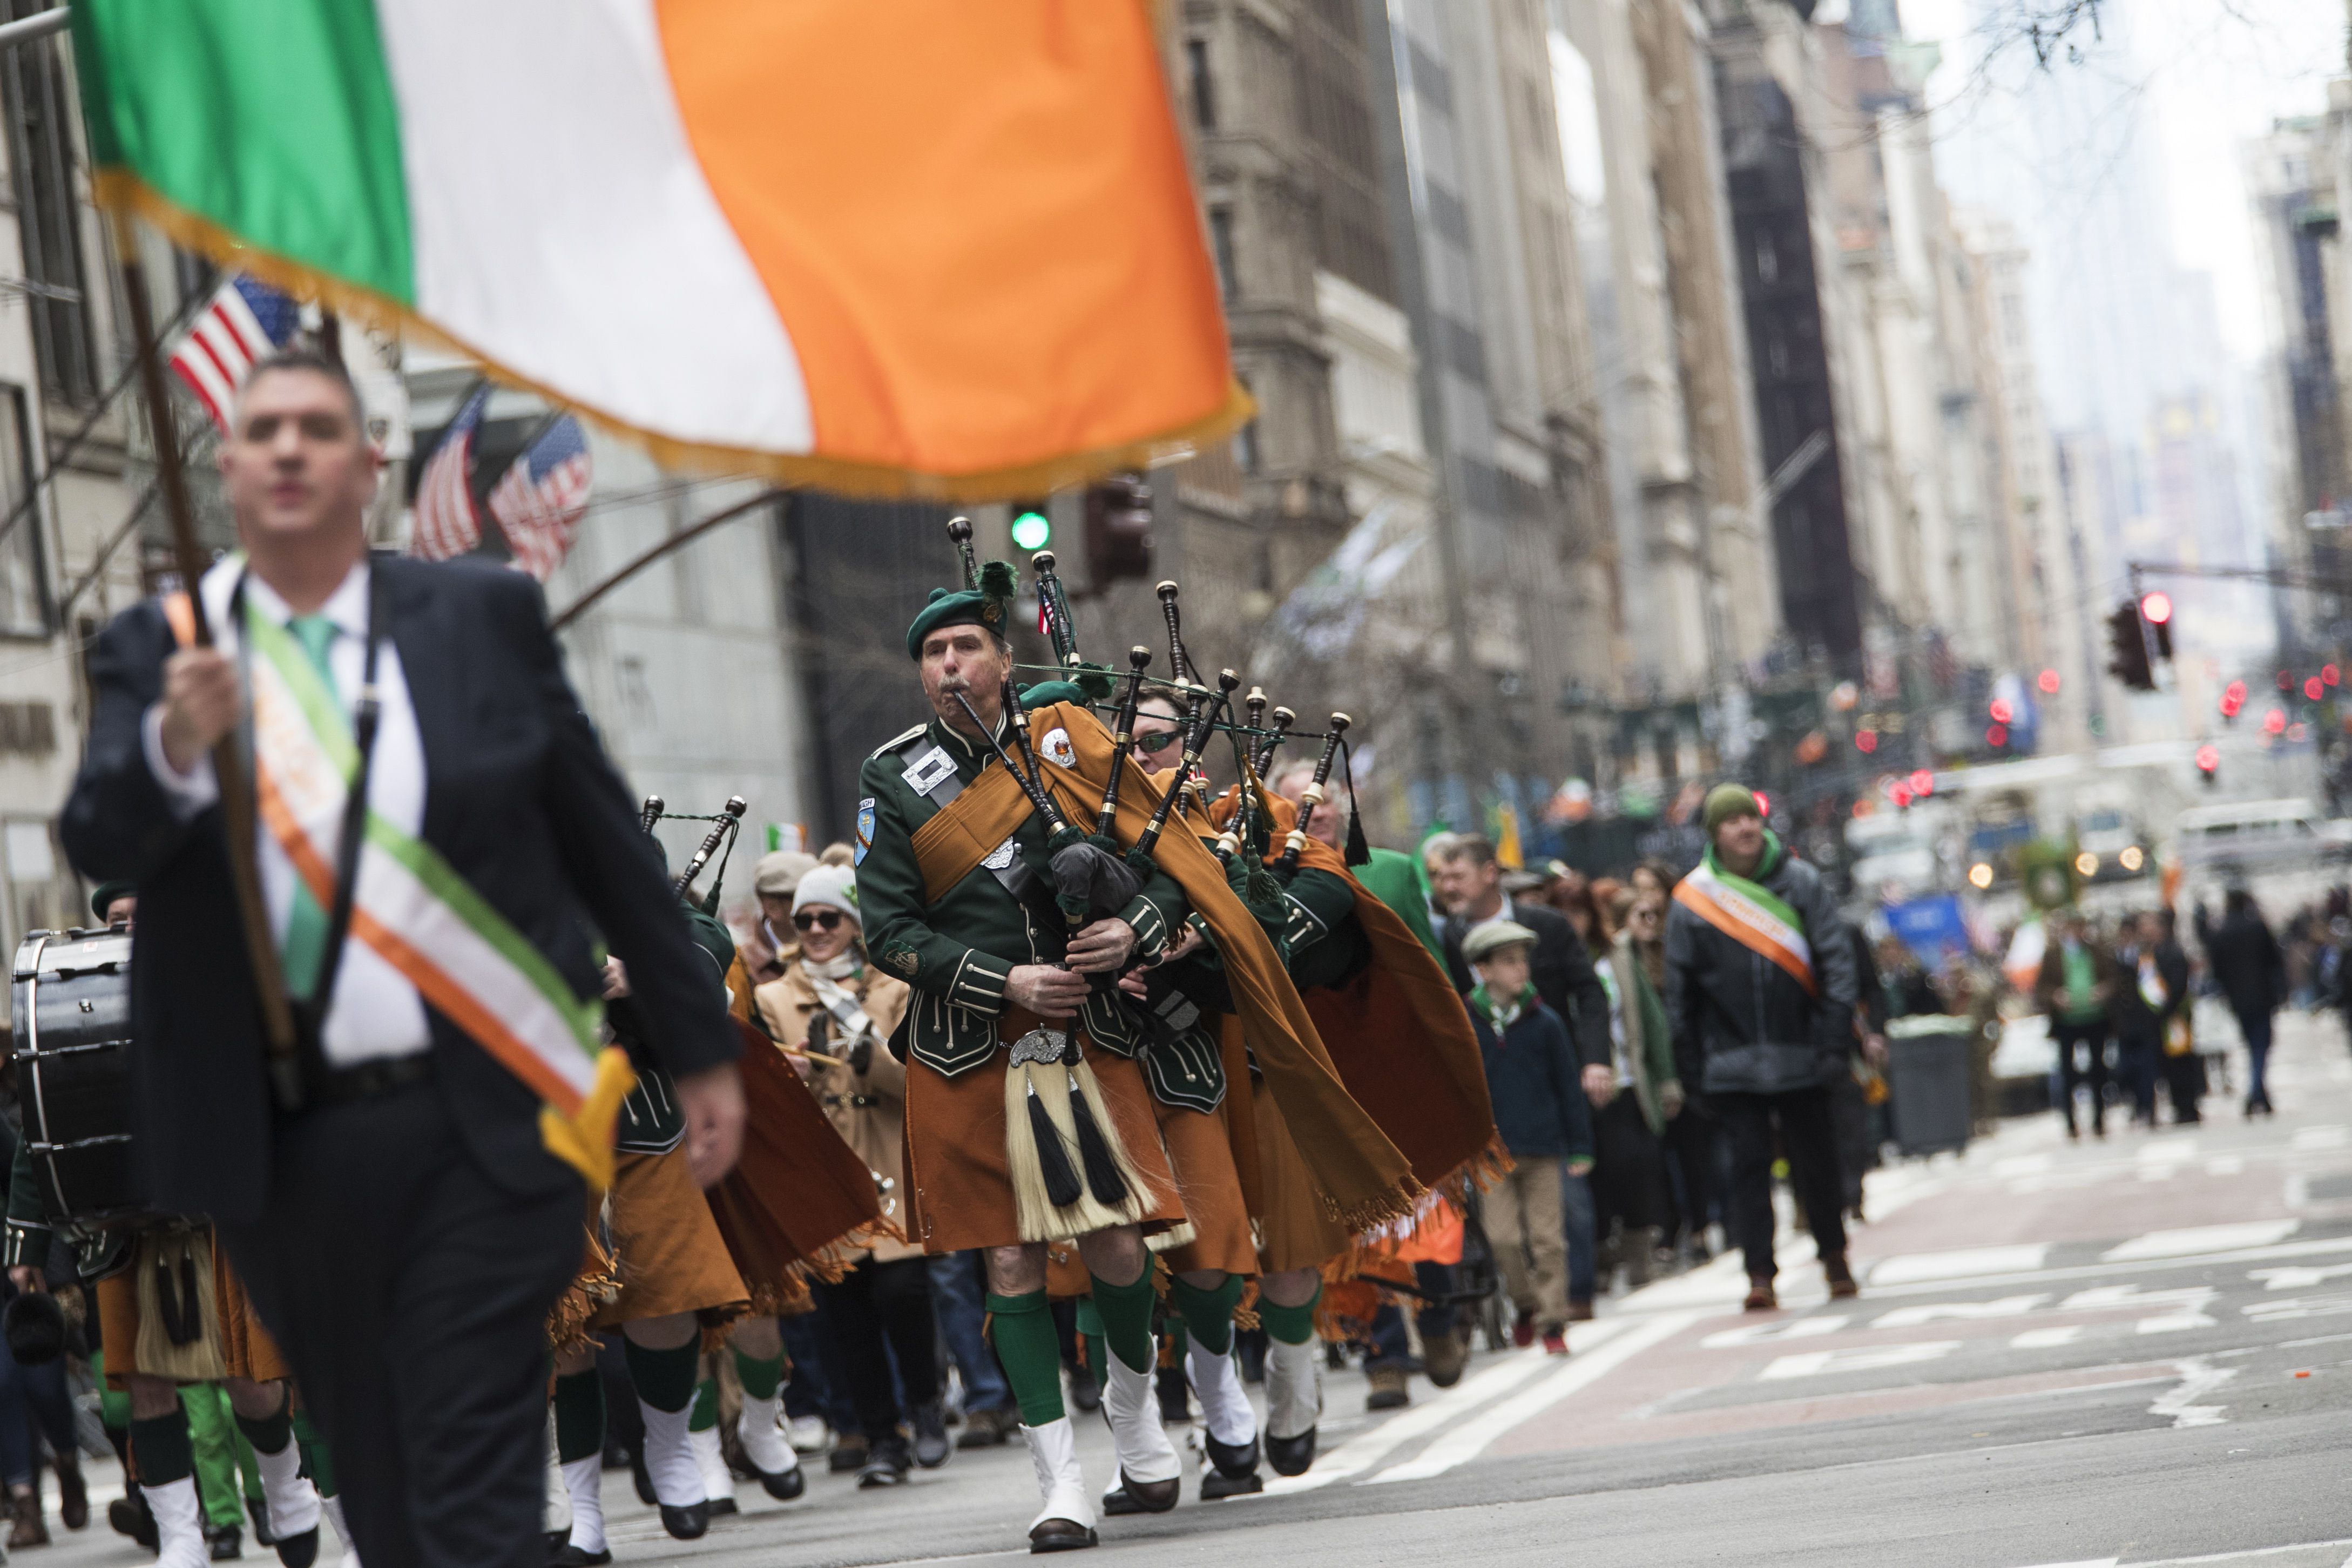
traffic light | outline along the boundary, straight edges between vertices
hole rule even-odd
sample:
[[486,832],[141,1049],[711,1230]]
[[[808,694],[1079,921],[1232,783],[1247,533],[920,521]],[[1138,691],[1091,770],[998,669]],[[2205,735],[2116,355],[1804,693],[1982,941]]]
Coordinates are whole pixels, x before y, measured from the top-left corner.
[[2160,590],[2153,590],[2139,597],[2138,607],[2140,617],[2147,627],[2157,658],[2169,661],[2173,657],[2169,626],[2174,615],[2174,605],[2168,595]]
[[2142,626],[2142,611],[2140,602],[2127,599],[2116,607],[2107,618],[2111,654],[2108,670],[2127,689],[2141,691],[2157,690]]
[[1086,495],[1086,540],[1092,583],[1097,587],[1114,580],[1149,576],[1152,569],[1152,497],[1150,488],[1139,474],[1110,477],[1088,489]]
[[1032,552],[1047,548],[1051,542],[1053,529],[1047,502],[1043,500],[1014,501],[1010,507],[1012,542],[1021,552]]
[[2204,786],[2210,788],[2216,785],[2220,754],[2217,747],[2209,742],[2199,745],[2192,757]]
[[2219,703],[2220,712],[2225,721],[2233,723],[2248,699],[2248,689],[2244,680],[2232,680],[2226,687]]

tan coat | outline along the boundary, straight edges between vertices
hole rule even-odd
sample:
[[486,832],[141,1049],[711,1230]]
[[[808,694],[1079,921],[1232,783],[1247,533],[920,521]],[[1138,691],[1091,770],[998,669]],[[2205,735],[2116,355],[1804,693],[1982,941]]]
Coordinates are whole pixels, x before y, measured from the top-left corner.
[[[906,1013],[912,992],[905,984],[870,966],[841,984],[856,996],[875,1026],[875,1042],[864,1073],[845,1066],[806,1061],[808,1086],[839,1135],[887,1186],[880,1193],[885,1217],[904,1231],[908,1224],[904,1163],[906,1069],[891,1054],[886,1042]],[[752,994],[762,1024],[796,1060],[808,1037],[809,1020],[822,1006],[803,968],[793,962],[781,978],[758,985]],[[872,1254],[880,1262],[923,1255],[920,1246],[885,1241]],[[827,1055],[847,1056],[852,1045],[834,1024]]]

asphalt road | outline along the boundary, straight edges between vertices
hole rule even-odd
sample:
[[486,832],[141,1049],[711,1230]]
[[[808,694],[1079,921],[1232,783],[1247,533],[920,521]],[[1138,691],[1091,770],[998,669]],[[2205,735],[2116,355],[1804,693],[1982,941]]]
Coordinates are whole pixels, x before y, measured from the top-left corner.
[[[1166,1517],[1108,1521],[1097,1561],[1423,1563],[1906,1564],[1906,1568],[2066,1568],[2189,1563],[2300,1568],[2352,1563],[2352,1055],[2334,1018],[2284,1019],[2273,1074],[2278,1119],[2249,1124],[2215,1097],[2203,1124],[2065,1143],[2053,1117],[2011,1125],[1968,1151],[1873,1175],[1870,1222],[1853,1241],[1863,1297],[1831,1305],[1803,1241],[1786,1247],[1780,1313],[1741,1315],[1739,1265],[1731,1258],[1613,1301],[1573,1335],[1570,1358],[1482,1351],[1457,1388],[1440,1394],[1417,1378],[1410,1409],[1370,1417],[1357,1374],[1328,1378],[1321,1462],[1257,1499],[1185,1503]],[[747,1486],[741,1512],[694,1544],[667,1542],[619,1472],[606,1478],[617,1562],[718,1568],[918,1563],[1020,1556],[1035,1494],[1024,1450],[965,1453],[896,1492],[859,1493],[847,1479],[814,1473],[806,1499],[777,1506]],[[79,1565],[145,1561],[103,1525],[17,1560]],[[1108,1436],[1088,1427],[1089,1474],[1108,1479]]]

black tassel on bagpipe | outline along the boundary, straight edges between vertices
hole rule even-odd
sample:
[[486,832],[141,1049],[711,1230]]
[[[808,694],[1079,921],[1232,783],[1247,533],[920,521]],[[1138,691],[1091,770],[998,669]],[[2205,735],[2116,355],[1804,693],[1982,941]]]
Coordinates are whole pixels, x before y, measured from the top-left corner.
[[[1048,1199],[1057,1209],[1076,1203],[1083,1194],[1077,1173],[1072,1166],[1056,1126],[1032,1086],[1026,1095],[1028,1116]],[[1091,1127],[1090,1118],[1080,1120],[1080,1139],[1091,1172],[1094,1162],[1093,1150],[1086,1145],[1084,1133]],[[1100,1131],[1094,1129],[1096,1144],[1100,1144]],[[1083,1101],[1077,1105],[1083,1117]]]
[[1072,1119],[1088,1187],[1096,1200],[1108,1208],[1126,1204],[1129,1191],[1102,1131],[1095,1119],[1087,1100],[1073,1076],[1070,1080]]

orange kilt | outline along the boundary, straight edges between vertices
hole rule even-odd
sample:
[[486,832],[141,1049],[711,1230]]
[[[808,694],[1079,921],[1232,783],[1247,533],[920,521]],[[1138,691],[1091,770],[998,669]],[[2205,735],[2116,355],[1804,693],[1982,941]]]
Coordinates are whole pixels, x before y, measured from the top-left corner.
[[[905,1123],[908,1239],[932,1254],[1022,1244],[1007,1157],[1003,1072],[1001,1058],[950,1079],[915,1059],[908,1064]],[[1159,1135],[1152,1099],[1137,1063],[1098,1049],[1087,1055],[1120,1138],[1148,1187],[1144,1226],[1148,1231],[1183,1222],[1186,1214]],[[1009,1011],[1000,1022],[1000,1038],[1010,1042],[1038,1024],[1034,1016]]]
[[620,1283],[617,1297],[599,1307],[589,1324],[599,1331],[637,1321],[690,1311],[704,1315],[707,1322],[726,1321],[749,1310],[750,1295],[680,1149],[659,1154],[620,1154],[609,1198],[613,1250]]
[[1245,1076],[1240,1086],[1229,1087],[1227,1103],[1213,1113],[1169,1106],[1154,1099],[1153,1110],[1194,1239],[1160,1254],[1172,1273],[1208,1269],[1254,1277],[1259,1266],[1248,1205],[1234,1156],[1227,1110],[1234,1092],[1249,1092]]
[[[290,1378],[290,1368],[257,1315],[215,1236],[213,1241],[214,1310],[219,1327],[224,1360],[229,1375],[267,1382]],[[136,1270],[128,1268],[97,1281],[94,1289],[108,1386],[119,1390],[127,1386],[124,1378],[140,1372],[136,1358],[139,1316]]]

